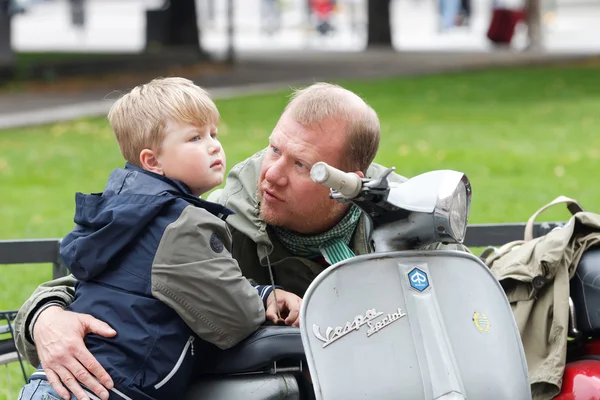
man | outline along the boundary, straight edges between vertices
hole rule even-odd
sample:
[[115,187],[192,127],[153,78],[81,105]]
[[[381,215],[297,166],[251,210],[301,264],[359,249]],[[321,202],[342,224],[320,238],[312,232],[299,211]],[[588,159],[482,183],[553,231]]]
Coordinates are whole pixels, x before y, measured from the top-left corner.
[[[237,213],[226,219],[233,236],[233,255],[238,261],[244,275],[260,283],[271,283],[269,268],[276,284],[301,297],[314,278],[328,266],[340,260],[338,253],[348,257],[371,252],[367,220],[356,207],[330,200],[328,189],[310,180],[310,167],[320,160],[342,170],[369,177],[379,176],[385,168],[372,163],[379,146],[380,126],[377,113],[357,95],[336,85],[317,83],[294,94],[272,133],[267,148],[235,166],[230,172],[224,189],[208,199],[216,199]],[[92,375],[108,388],[112,386],[111,379],[83,345],[83,338],[88,332],[110,337],[116,333],[106,324],[89,316],[65,311],[64,307],[72,302],[74,278],[68,277],[42,284],[20,310],[16,323],[16,341],[21,352],[35,365],[40,359],[45,370],[52,370],[70,390],[78,387],[78,380],[97,394],[102,389]],[[393,174],[389,179],[400,182],[405,179]],[[53,386],[61,384],[55,379]]]
[[[338,86],[320,83],[295,92],[270,137],[267,148],[235,166],[228,175],[225,189],[208,199],[221,203],[237,213],[226,219],[234,240],[232,255],[239,261],[244,275],[258,282],[270,282],[269,267],[277,284],[302,297],[312,280],[329,265],[340,260],[332,260],[333,248],[340,245],[347,255],[370,253],[366,218],[357,207],[333,201],[329,197],[329,189],[312,181],[310,177],[310,169],[315,162],[323,161],[336,168],[370,177],[379,176],[385,169],[372,163],[378,149],[380,136],[380,125],[376,112],[355,94]],[[403,181],[403,177],[393,174],[390,180]]]

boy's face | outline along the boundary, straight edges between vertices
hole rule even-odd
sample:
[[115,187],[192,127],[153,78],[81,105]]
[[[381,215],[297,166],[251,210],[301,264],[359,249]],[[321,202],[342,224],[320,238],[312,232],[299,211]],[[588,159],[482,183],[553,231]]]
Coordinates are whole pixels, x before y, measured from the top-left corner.
[[165,176],[179,180],[189,186],[193,193],[198,196],[221,184],[226,170],[226,163],[225,154],[220,143],[217,139],[217,128],[213,124],[201,127],[177,122],[168,122],[167,127],[167,133],[159,153],[156,158]]

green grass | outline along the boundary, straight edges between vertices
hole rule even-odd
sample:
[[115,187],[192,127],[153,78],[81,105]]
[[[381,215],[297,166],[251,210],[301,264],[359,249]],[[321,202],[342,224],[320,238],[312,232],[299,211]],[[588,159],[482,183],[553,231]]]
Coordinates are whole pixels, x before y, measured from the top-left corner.
[[[600,73],[591,66],[496,70],[484,72],[342,83],[362,96],[378,111],[382,124],[382,143],[376,162],[395,167],[400,174],[411,176],[430,170],[447,168],[465,171],[473,184],[472,223],[524,221],[539,207],[561,194],[578,199],[585,208],[592,211],[600,211],[600,187],[597,176],[600,164]],[[68,123],[14,130],[0,131],[0,192],[2,196],[0,211],[0,239],[61,237],[72,228],[74,193],[101,191],[111,170],[124,164],[105,119],[86,119]],[[228,168],[266,145],[268,137],[286,102],[288,93],[234,99],[217,102],[223,117],[219,132],[228,157]],[[0,309],[18,308],[38,284],[50,278],[50,267],[30,266],[0,266]],[[569,217],[565,207],[558,206],[542,216],[541,220],[561,220]],[[0,371],[0,400],[2,396],[2,371]]]

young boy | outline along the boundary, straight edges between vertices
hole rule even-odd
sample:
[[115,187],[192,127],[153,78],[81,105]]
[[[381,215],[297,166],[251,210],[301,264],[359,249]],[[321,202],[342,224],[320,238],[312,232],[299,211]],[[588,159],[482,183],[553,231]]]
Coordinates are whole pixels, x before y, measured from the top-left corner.
[[[217,138],[218,110],[205,91],[184,78],[163,78],[137,87],[116,102],[107,116],[127,165],[112,172],[103,193],[87,195],[76,193],[75,229],[61,242],[60,254],[66,265],[78,281],[70,310],[88,313],[108,323],[118,334],[108,339],[99,335],[87,335],[85,345],[110,375],[115,385],[107,394],[112,399],[181,399],[198,364],[209,365],[214,350],[232,347],[258,328],[265,320],[265,307],[273,301],[272,287],[253,286],[242,276],[237,263],[230,255],[231,236],[223,219],[232,212],[223,206],[200,199],[200,195],[222,183],[225,171],[225,155]],[[43,370],[39,367],[22,391],[19,399],[54,399],[59,397],[49,384]],[[279,301],[290,298],[290,304],[300,304],[300,300],[293,294],[276,289]],[[96,398],[89,388],[83,387],[88,397]]]

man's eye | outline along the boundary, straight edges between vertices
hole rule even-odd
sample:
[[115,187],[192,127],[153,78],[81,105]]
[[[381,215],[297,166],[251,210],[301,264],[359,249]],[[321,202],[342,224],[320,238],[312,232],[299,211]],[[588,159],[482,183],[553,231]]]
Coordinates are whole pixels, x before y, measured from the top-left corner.
[[280,153],[278,148],[277,148],[273,146],[272,145],[272,149],[274,153],[278,154]]
[[301,168],[305,168],[305,165],[301,162],[297,161],[296,164],[298,166]]

